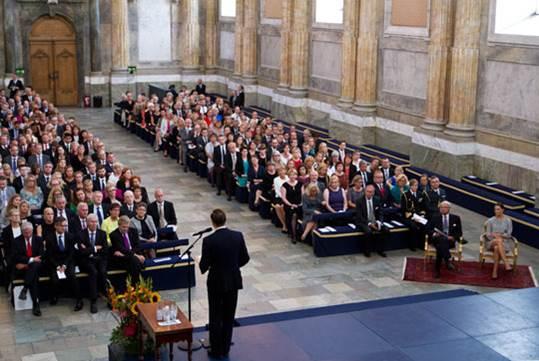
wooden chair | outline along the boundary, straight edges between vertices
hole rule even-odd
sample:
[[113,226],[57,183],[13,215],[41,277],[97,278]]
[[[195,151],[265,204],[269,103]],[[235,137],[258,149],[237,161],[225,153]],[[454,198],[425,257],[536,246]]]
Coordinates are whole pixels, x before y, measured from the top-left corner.
[[[492,251],[488,249],[488,244],[489,240],[486,234],[487,225],[486,221],[483,226],[483,232],[480,237],[479,254],[479,261],[482,267],[487,259],[494,261],[494,255]],[[506,250],[506,256],[508,261],[512,261],[513,272],[516,272],[517,266],[519,242],[515,237],[512,237],[513,246],[511,251],[507,252]]]
[[[433,245],[428,243],[429,237],[428,233],[425,235],[424,252],[424,269],[426,269],[426,265],[428,260],[436,257],[436,249]],[[456,267],[458,268],[462,259],[462,248],[463,250],[462,242],[463,238],[461,237],[455,245],[455,247],[450,249],[450,253],[452,258],[457,260],[457,264]]]

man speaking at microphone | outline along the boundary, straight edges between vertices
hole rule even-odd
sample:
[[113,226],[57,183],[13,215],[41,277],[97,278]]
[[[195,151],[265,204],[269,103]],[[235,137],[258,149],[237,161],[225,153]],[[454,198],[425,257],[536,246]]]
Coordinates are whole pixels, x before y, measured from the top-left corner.
[[207,285],[209,305],[209,337],[211,345],[208,355],[213,358],[220,359],[227,357],[229,353],[232,338],[232,334],[239,289],[243,288],[240,268],[247,264],[250,259],[244,239],[241,232],[231,230],[226,227],[226,214],[221,209],[215,209],[211,214],[211,220],[214,232],[203,239],[202,252],[199,266],[202,274],[209,270]]

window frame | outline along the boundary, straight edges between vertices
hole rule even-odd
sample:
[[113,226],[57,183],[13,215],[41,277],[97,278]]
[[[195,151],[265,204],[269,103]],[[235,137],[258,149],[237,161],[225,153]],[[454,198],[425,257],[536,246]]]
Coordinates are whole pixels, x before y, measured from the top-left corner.
[[[534,47],[539,47],[539,36],[531,35],[520,35],[510,34],[496,33],[496,12],[497,4],[498,0],[491,0],[490,3],[489,13],[488,32],[488,44],[496,44],[509,46],[512,45],[516,45]],[[538,7],[536,11],[539,17],[539,0],[538,1]]]
[[322,22],[318,22],[316,18],[317,0],[312,1],[312,27],[314,28],[327,29],[331,29],[342,30],[344,27],[344,22],[345,18],[344,13],[345,1],[343,0],[342,9],[342,19],[341,23]]
[[431,14],[431,0],[428,1],[427,8],[427,22],[425,27],[401,26],[393,25],[391,24],[392,10],[392,0],[385,0],[384,5],[384,36],[396,36],[414,38],[422,39],[427,40],[430,38]]
[[[235,20],[237,15],[237,11],[236,7],[237,3],[236,0],[219,0],[218,3],[219,19],[223,21],[233,21]],[[223,1],[233,1],[234,3],[234,16],[230,16],[222,15],[222,5]]]

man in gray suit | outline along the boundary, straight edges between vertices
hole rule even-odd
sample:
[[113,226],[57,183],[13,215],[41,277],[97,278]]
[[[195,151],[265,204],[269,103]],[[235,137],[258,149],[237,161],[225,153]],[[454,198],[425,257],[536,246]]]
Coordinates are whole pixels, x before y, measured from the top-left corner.
[[180,150],[181,154],[180,159],[184,166],[184,171],[187,172],[188,170],[187,158],[189,147],[193,142],[192,137],[193,135],[192,120],[188,118],[185,121],[185,127],[179,130],[179,134],[181,141]]
[[9,200],[12,196],[16,194],[15,190],[12,186],[8,186],[7,182],[7,178],[3,176],[0,176],[0,211],[4,209],[7,205]]
[[50,162],[50,158],[47,154],[43,154],[42,145],[40,144],[36,144],[34,150],[35,148],[35,153],[28,158],[28,163],[32,168],[37,163],[42,171],[44,169],[44,165],[48,162]]

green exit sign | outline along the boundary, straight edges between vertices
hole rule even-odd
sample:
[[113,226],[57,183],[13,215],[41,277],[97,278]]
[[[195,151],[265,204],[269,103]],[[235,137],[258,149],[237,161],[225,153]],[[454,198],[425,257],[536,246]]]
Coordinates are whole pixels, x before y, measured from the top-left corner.
[[26,73],[25,72],[24,68],[16,68],[15,72],[17,76],[22,76]]
[[137,68],[136,66],[128,66],[127,71],[128,69],[129,74],[134,74],[136,72]]

